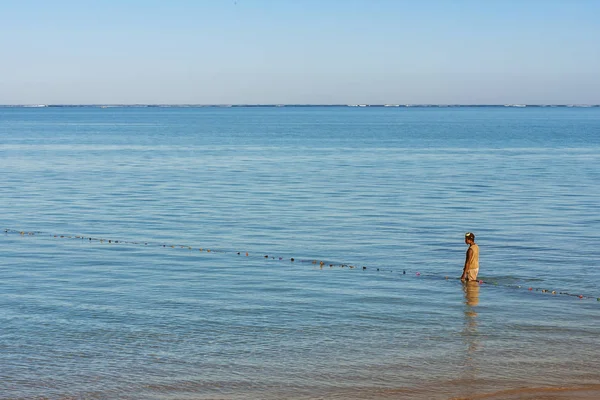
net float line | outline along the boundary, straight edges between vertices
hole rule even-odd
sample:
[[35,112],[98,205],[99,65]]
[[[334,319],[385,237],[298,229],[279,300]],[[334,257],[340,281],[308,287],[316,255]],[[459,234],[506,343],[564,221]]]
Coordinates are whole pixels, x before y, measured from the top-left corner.
[[[575,297],[581,299],[588,299],[595,300],[600,302],[600,297],[593,296],[566,292],[567,291],[554,290],[526,285],[504,284],[498,284],[497,282],[489,281],[478,280],[477,283],[481,285],[496,286],[505,288],[516,289],[521,289],[526,290],[529,292],[538,292],[542,294],[546,294],[556,296],[558,295]],[[448,280],[452,278],[446,276],[445,279]]]
[[[40,236],[61,239],[67,239],[110,244],[120,244],[144,246],[163,248],[194,250],[207,253],[236,254],[239,256],[251,257],[251,253],[247,251],[232,251],[177,244],[160,243],[149,241],[142,241],[120,240],[95,237],[82,235],[49,233],[41,231],[28,231],[6,228],[4,230],[5,234],[18,234],[24,237]],[[312,259],[298,259],[293,257],[285,258],[281,256],[274,256],[266,254],[259,257],[269,260],[283,261],[287,260],[291,263],[309,263],[323,269],[327,267],[331,268],[335,267],[362,270],[374,270],[377,272],[398,272],[397,270],[378,268],[371,268],[350,264]],[[498,286],[515,289],[524,289],[530,292],[536,292],[556,296],[560,295],[574,297],[581,299],[594,299],[600,303],[600,297],[571,293],[568,292],[524,285],[515,285],[501,284],[491,281],[478,280],[477,283],[481,285]],[[437,275],[423,274],[415,271],[414,276],[418,278],[422,276],[434,278],[441,278]],[[402,270],[402,275],[407,275],[406,270]],[[456,280],[445,276],[445,280]],[[253,256],[261,253],[252,253]]]
[[5,234],[18,234],[21,236],[34,236],[59,239],[64,239],[77,240],[107,244],[134,245],[151,247],[195,250],[201,252],[211,253],[232,254],[237,254],[238,256],[255,257],[259,257],[270,260],[285,261],[303,263],[308,263],[322,267],[328,267],[332,268],[336,267],[352,269],[359,269],[366,270],[367,266],[360,266],[357,264],[352,264],[321,260],[317,259],[307,259],[301,258],[276,256],[255,252],[231,250],[227,250],[178,244],[171,243],[140,240],[135,241],[131,240],[109,239],[110,238],[62,233],[53,233],[41,231],[28,231],[6,228],[4,230]]

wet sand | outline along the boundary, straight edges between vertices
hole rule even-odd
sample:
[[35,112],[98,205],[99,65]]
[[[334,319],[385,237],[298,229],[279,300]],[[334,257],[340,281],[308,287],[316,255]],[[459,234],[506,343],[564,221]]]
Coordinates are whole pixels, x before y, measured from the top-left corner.
[[[596,400],[600,399],[600,384],[577,387],[535,387],[499,390],[485,393],[472,393],[477,391],[472,388],[458,389],[451,389],[444,386],[423,388],[402,388],[377,391],[362,390],[358,389],[351,392],[330,394],[321,398],[353,400],[403,400],[407,399],[414,400]],[[464,394],[470,392],[473,394]]]
[[[326,391],[317,394],[309,390],[305,392],[299,391],[293,394],[288,392],[274,393],[267,395],[256,393],[249,393],[244,397],[232,396],[231,400],[245,398],[252,399],[256,398],[273,399],[279,399],[283,398],[303,400],[312,399],[345,400],[596,400],[600,399],[600,384],[577,387],[536,387],[509,389],[485,392],[473,393],[478,391],[471,388],[460,389],[434,385],[430,387],[386,389],[377,390],[360,388],[338,391]],[[471,394],[464,393],[469,391]]]
[[552,388],[529,388],[506,390],[493,393],[469,396],[467,397],[452,397],[451,400],[595,400],[600,399],[600,385],[592,385],[587,387],[575,388],[564,387]]

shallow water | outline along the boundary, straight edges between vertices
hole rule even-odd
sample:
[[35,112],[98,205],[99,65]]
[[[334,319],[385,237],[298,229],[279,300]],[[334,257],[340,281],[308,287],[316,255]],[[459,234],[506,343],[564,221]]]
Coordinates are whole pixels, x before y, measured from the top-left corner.
[[[2,227],[11,230],[0,236],[0,398],[57,398],[192,399],[433,398],[474,397],[512,389],[569,387],[593,389],[600,381],[598,354],[600,260],[600,109],[407,108],[285,108],[181,108],[46,109],[0,108],[0,204]],[[466,249],[463,232],[474,231],[481,248],[481,278],[486,283],[463,286],[458,281]]]

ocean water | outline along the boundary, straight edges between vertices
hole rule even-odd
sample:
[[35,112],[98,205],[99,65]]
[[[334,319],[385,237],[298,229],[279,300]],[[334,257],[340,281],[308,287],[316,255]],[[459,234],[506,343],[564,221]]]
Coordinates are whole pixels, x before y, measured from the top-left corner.
[[[450,399],[568,389],[600,396],[600,108],[265,108],[0,108],[0,399]],[[458,279],[465,260],[464,231],[474,231],[481,249],[480,284],[462,285]]]

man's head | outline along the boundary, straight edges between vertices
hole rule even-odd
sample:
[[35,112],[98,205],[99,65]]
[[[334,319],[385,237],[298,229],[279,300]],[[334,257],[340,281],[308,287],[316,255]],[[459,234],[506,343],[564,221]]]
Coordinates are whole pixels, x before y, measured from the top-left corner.
[[471,232],[467,232],[466,234],[465,232],[465,242],[466,244],[470,244],[474,243],[475,239],[475,235]]

